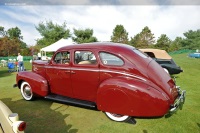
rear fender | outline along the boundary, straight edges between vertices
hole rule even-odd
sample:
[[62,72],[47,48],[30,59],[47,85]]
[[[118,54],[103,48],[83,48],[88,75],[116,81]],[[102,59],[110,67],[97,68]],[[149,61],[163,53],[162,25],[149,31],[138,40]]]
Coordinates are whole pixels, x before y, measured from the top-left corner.
[[115,77],[117,78],[113,78],[105,80],[100,86],[98,90],[97,97],[97,108],[100,110],[113,113],[126,115],[133,116],[161,116],[165,114],[168,110],[169,108],[169,104],[167,100],[162,94],[162,93],[155,89],[151,87],[143,81],[136,79],[124,77]]
[[23,71],[25,72],[19,72],[17,75],[16,81],[17,83],[18,88],[20,88],[21,85],[23,81],[24,81],[28,82],[32,89],[33,93],[39,96],[43,96],[43,97],[47,95],[48,95],[49,91],[48,87],[48,83],[46,79],[40,75],[36,73],[28,71]]

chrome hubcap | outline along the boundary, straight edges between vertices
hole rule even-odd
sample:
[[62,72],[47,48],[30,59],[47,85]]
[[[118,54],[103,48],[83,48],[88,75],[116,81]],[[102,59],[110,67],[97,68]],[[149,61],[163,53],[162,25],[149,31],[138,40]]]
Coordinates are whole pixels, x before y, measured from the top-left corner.
[[32,93],[30,87],[28,86],[27,85],[24,89],[24,95],[27,97],[31,97]]

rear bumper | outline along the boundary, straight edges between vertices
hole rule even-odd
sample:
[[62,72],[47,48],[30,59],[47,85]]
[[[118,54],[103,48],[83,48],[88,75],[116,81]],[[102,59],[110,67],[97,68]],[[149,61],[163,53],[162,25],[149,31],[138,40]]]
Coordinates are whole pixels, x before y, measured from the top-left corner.
[[177,90],[178,88],[179,94],[177,98],[174,103],[175,104],[170,105],[170,108],[169,113],[171,113],[175,112],[178,108],[184,104],[185,100],[186,91],[185,90],[181,90],[180,87],[181,86],[176,86]]

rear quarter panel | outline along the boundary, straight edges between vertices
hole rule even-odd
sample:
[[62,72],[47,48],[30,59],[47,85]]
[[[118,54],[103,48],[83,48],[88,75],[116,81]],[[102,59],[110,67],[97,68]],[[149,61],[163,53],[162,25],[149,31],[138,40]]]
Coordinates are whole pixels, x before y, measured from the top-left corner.
[[169,103],[165,97],[157,90],[151,87],[143,81],[140,80],[127,77],[116,77],[114,78],[108,79],[106,80],[101,84],[97,94],[97,105],[98,109],[104,111],[109,112],[113,112],[119,114],[123,114],[131,116],[138,116],[147,117],[158,116],[162,116],[167,113],[167,112],[169,108]]

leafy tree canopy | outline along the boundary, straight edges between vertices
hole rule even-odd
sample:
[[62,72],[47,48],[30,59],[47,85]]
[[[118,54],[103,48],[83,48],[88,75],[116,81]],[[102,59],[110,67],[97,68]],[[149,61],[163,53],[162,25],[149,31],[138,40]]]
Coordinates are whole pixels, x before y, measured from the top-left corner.
[[36,42],[37,40],[37,45],[41,46],[42,47],[48,46],[49,45],[61,39],[61,38],[65,38],[66,39],[70,37],[71,35],[70,36],[70,31],[71,30],[67,29],[67,25],[65,21],[62,25],[55,24],[51,21],[47,21],[45,22],[40,22],[37,27],[36,25],[36,30],[39,32],[42,37],[41,39],[37,39]]
[[74,33],[75,37],[72,37],[73,41],[77,43],[86,43],[93,42],[97,42],[97,38],[93,36],[93,30],[88,28],[84,29],[85,30],[81,29],[77,29],[79,30],[75,29],[74,28]]
[[128,44],[128,33],[125,29],[123,25],[116,25],[116,26],[113,31],[113,35],[111,36],[111,40],[112,42],[121,43]]
[[8,29],[7,34],[10,39],[12,39],[16,38],[20,40],[24,38],[21,36],[21,30],[17,27],[14,28],[12,28]]
[[161,49],[168,51],[169,51],[170,46],[171,42],[171,41],[167,36],[166,34],[162,34],[158,39],[156,44],[155,47]]
[[13,55],[11,56],[16,56],[18,52],[22,52],[24,48],[25,50],[27,47],[26,43],[22,42],[23,36],[21,36],[21,30],[17,27],[8,29],[7,31],[3,28],[5,27],[0,26],[0,56],[8,56]]
[[195,31],[191,30],[189,30],[189,31],[182,34],[185,36],[185,39],[182,40],[182,47],[186,49],[200,49],[200,29],[199,29]]
[[176,37],[174,41],[172,41],[169,49],[170,53],[172,51],[176,51],[180,49],[181,49],[182,45],[183,38],[179,37]]
[[152,47],[151,45],[154,45],[155,41],[154,38],[155,38],[153,33],[151,33],[151,31],[147,26],[143,28],[141,32],[134,36],[134,38],[131,38],[130,45],[132,45],[139,48],[143,48]]
[[6,32],[4,29],[4,27],[0,26],[0,37],[2,37],[6,36],[7,33]]

